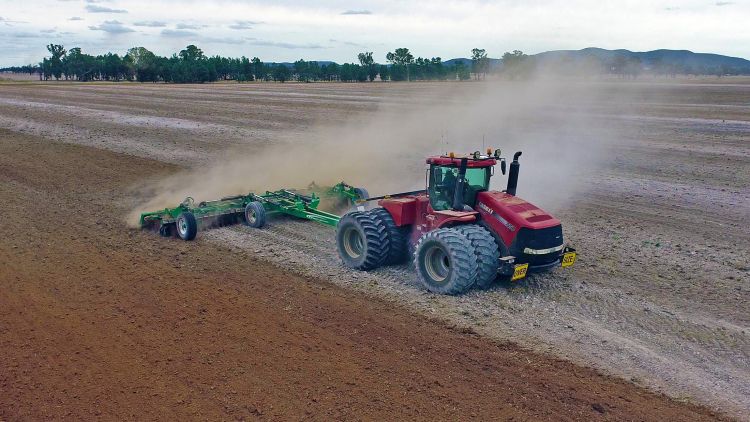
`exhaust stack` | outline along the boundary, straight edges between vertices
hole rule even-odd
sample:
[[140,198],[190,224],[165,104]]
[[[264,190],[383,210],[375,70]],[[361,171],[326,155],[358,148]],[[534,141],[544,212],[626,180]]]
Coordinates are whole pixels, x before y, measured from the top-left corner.
[[506,192],[507,193],[515,196],[517,188],[518,176],[520,168],[520,164],[518,159],[522,154],[521,150],[514,154],[510,167]]

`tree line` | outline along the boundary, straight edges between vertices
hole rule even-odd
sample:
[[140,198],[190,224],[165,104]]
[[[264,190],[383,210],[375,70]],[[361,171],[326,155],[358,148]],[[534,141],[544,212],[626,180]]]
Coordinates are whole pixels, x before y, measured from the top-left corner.
[[594,76],[606,74],[617,75],[623,78],[636,78],[647,69],[649,73],[673,77],[679,74],[723,75],[736,73],[731,69],[723,67],[716,69],[695,69],[688,66],[655,60],[647,66],[636,57],[617,55],[609,61],[590,56],[579,59],[569,57],[541,60],[517,50],[503,54],[501,61],[492,62],[484,49],[473,48],[469,60],[455,60],[448,64],[439,57],[424,58],[414,56],[408,48],[398,48],[386,54],[386,64],[375,62],[372,52],[358,53],[357,62],[341,64],[300,60],[290,64],[265,63],[258,58],[207,56],[196,45],[190,45],[170,57],[159,56],[143,47],[130,48],[123,56],[111,53],[94,56],[85,53],[78,46],[67,51],[63,45],[50,44],[46,47],[50,55],[37,65],[6,68],[0,70],[37,74],[41,80],[60,79],[83,81],[123,81],[182,83],[198,83],[220,81],[271,81],[284,82],[292,80],[305,82],[328,81],[346,82],[452,80],[484,79],[489,73],[498,73],[509,79],[519,79],[546,72],[557,75]]
[[169,57],[158,56],[144,47],[133,47],[122,56],[112,53],[94,56],[85,53],[78,46],[67,51],[63,45],[49,44],[47,48],[49,55],[36,66],[32,65],[0,69],[33,74],[38,73],[41,80],[112,81],[166,82],[173,83],[198,83],[231,80],[240,82],[251,81],[272,81],[283,82],[291,80],[308,82],[319,81],[363,82],[374,81],[469,80],[472,73],[486,68],[486,54],[467,64],[460,60],[448,66],[440,57],[425,58],[419,57],[415,58],[408,48],[399,48],[387,54],[387,64],[382,64],[375,62],[372,52],[358,53],[358,63],[339,64],[331,62],[320,63],[301,59],[291,64],[265,63],[258,58],[207,56],[194,44]]

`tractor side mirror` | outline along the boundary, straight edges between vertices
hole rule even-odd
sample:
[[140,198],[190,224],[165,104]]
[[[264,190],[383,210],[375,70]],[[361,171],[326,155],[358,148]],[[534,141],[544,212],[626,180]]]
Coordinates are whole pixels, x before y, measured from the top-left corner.
[[506,163],[505,159],[502,159],[500,163],[501,171],[504,176],[506,173]]

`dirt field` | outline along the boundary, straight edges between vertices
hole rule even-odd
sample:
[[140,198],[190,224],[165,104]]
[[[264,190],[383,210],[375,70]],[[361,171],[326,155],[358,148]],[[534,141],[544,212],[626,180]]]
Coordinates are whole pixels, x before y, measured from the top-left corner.
[[[276,221],[263,231],[234,227],[200,233],[196,243],[172,241],[128,228],[123,220],[144,194],[143,187],[181,171],[206,165],[232,148],[263,148],[318,128],[362,120],[384,108],[406,109],[416,101],[446,100],[483,89],[480,84],[354,84],[173,86],[117,84],[0,84],[0,209],[4,241],[0,245],[0,346],[5,356],[0,365],[0,419],[161,417],[216,419],[243,418],[393,418],[642,419],[689,420],[717,418],[711,409],[742,418],[750,411],[750,283],[750,143],[750,85],[745,80],[645,84],[610,82],[597,85],[597,96],[567,96],[553,104],[556,118],[566,119],[584,109],[589,120],[616,126],[617,138],[577,189],[574,201],[533,200],[562,219],[566,237],[582,254],[574,271],[535,276],[522,283],[456,297],[435,296],[422,291],[408,267],[387,268],[368,274],[344,271],[336,257],[330,228],[288,220]],[[545,118],[516,121],[517,133],[508,133],[508,144],[549,124]],[[524,165],[520,194],[535,169]],[[621,381],[567,361],[626,379]],[[667,393],[672,400],[644,389]]]

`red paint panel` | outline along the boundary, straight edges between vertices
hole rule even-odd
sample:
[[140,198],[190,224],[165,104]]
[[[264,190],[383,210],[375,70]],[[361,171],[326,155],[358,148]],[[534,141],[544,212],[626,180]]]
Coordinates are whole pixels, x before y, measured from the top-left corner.
[[488,224],[503,240],[508,246],[512,242],[520,228],[541,229],[559,225],[561,222],[543,210],[519,197],[496,191],[494,192],[482,192],[477,195],[477,208],[484,222]]
[[[426,163],[429,164],[433,164],[443,166],[460,166],[462,158],[458,157],[453,158],[441,156],[439,157],[431,157],[427,158]],[[473,168],[488,167],[493,166],[498,162],[493,158],[489,158],[480,160],[468,159],[467,162],[467,168]]]

